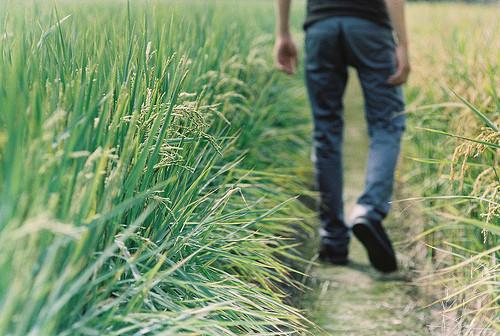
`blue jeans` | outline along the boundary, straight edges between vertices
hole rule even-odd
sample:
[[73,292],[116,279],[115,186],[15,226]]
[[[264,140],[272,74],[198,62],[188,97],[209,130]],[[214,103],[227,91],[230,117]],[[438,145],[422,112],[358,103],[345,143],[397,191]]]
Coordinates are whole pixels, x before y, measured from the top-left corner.
[[350,235],[344,219],[342,151],[343,131],[343,97],[348,77],[348,65],[356,69],[362,87],[365,104],[365,115],[368,125],[370,144],[366,175],[365,190],[358,200],[356,216],[362,216],[374,221],[382,221],[389,212],[394,178],[394,174],[400,150],[400,142],[405,125],[404,102],[401,87],[388,85],[387,79],[396,69],[394,38],[390,29],[364,19],[352,17],[332,17],[315,23],[306,30],[306,82],[314,119],[314,148],[313,157],[321,199],[320,214],[322,225],[321,234],[324,240],[341,253],[347,250]]

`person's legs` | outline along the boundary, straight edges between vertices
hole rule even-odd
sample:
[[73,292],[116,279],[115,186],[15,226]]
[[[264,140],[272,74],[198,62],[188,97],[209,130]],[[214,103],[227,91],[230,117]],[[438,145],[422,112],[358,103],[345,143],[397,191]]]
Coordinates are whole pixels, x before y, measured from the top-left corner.
[[401,87],[396,87],[387,83],[388,78],[396,71],[395,56],[395,46],[391,30],[366,20],[354,18],[343,18],[342,23],[342,28],[347,55],[348,63],[357,69],[365,100],[365,112],[368,125],[370,140],[370,146],[367,166],[365,191],[358,200],[350,219],[350,224],[355,235],[366,247],[370,261],[374,267],[383,272],[391,272],[397,270],[397,261],[391,242],[382,225],[382,221],[389,212],[395,171],[400,149],[400,143],[405,124],[404,105]]
[[392,33],[389,29],[363,19],[346,18],[343,23],[349,62],[357,69],[365,100],[365,112],[368,125],[370,140],[370,146],[367,166],[365,191],[358,200],[353,216],[364,216],[373,221],[380,222],[386,217],[390,209],[395,170],[400,150],[400,144],[405,125],[404,101],[401,87],[388,84],[387,80],[395,71],[395,45]]
[[313,157],[321,199],[320,210],[322,246],[321,254],[330,254],[334,261],[341,262],[346,261],[349,238],[349,232],[344,222],[343,200],[342,155],[343,115],[343,96],[348,77],[341,39],[339,20],[335,18],[323,20],[314,24],[307,29],[306,36],[306,82],[314,119],[314,150]]

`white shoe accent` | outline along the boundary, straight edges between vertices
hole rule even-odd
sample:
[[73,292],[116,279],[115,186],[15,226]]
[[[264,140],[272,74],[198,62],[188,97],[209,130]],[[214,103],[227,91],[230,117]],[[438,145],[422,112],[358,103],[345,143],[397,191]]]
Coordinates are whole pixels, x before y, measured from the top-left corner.
[[360,217],[365,217],[368,213],[370,209],[366,206],[358,204],[356,204],[353,208],[346,224],[349,228],[352,228],[356,219]]

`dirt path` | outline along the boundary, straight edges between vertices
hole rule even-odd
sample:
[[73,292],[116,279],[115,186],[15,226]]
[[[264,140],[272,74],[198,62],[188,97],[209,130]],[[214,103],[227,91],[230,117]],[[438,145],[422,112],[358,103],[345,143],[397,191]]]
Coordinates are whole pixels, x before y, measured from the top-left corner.
[[[405,278],[402,274],[387,276],[382,275],[373,270],[369,265],[368,259],[362,246],[354,237],[350,249],[350,255],[351,265],[344,267],[322,265],[313,269],[312,274],[313,286],[318,289],[314,299],[310,302],[312,319],[324,330],[326,335],[340,335],[373,336],[380,335],[389,336],[396,335],[400,336],[429,335],[425,324],[425,312],[418,308],[416,290]],[[351,82],[346,98],[346,124],[344,156],[345,160],[345,197],[347,214],[363,188],[364,182],[364,171],[368,142],[366,134],[361,94],[356,81]],[[398,225],[394,215],[385,223],[393,237],[401,230],[390,230]]]

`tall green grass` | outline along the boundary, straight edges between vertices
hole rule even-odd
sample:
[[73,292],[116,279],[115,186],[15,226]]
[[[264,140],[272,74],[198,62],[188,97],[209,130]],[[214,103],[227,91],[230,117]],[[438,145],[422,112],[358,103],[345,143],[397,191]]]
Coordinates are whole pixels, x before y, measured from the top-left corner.
[[[409,10],[412,29],[414,72],[408,93],[413,105],[410,109],[411,122],[406,143],[406,156],[410,158],[405,164],[404,184],[413,186],[411,194],[424,202],[421,208],[425,225],[420,236],[427,246],[428,275],[421,279],[439,289],[436,299],[443,314],[440,330],[445,334],[478,335],[494,335],[500,331],[498,302],[499,274],[498,264],[500,237],[500,179],[499,175],[500,123],[499,75],[500,57],[498,6],[468,6],[447,4],[443,5],[415,5]],[[421,17],[427,18],[429,24],[422,24]]]
[[[303,120],[293,114],[286,82],[277,78],[269,60],[272,3],[138,1],[88,1],[31,2],[1,1],[0,8],[0,335],[232,335],[236,334],[281,335],[303,332],[307,323],[298,310],[285,303],[287,295],[282,286],[300,286],[291,279],[292,269],[281,259],[298,260],[291,237],[312,213],[294,199],[303,181],[293,163],[305,146]],[[277,129],[290,124],[290,132]]]

